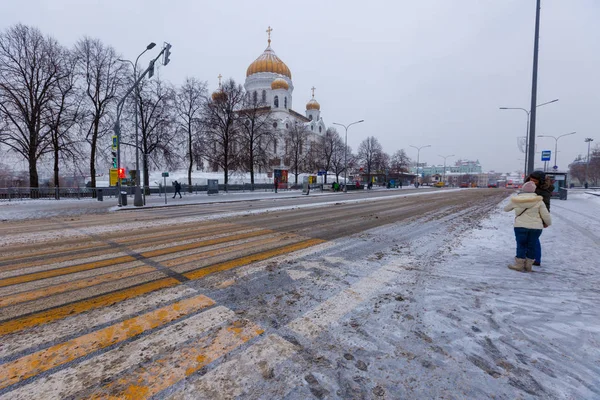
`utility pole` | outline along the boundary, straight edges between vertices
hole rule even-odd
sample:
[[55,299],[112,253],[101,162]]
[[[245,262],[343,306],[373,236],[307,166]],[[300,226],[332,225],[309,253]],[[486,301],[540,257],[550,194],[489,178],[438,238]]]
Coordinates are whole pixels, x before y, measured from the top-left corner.
[[593,140],[592,138],[587,138],[586,137],[585,142],[588,143],[588,151],[586,167],[585,181],[588,182],[589,177],[588,173],[590,161],[590,145]]
[[529,137],[527,160],[528,165],[527,170],[527,174],[531,174],[534,170],[535,154],[536,121],[537,87],[538,58],[539,46],[539,32],[540,18],[541,0],[536,0],[536,18],[535,22],[534,45],[533,60],[532,83],[531,103],[530,110]]
[[[120,170],[121,151],[120,148],[121,139],[120,118],[125,101],[134,89],[137,90],[138,85],[146,75],[153,76],[154,72],[154,62],[164,55],[163,64],[165,65],[169,62],[169,58],[171,45],[165,42],[165,45],[159,54],[155,58],[150,61],[149,65],[143,73],[136,79],[134,83],[126,92],[118,103],[117,106],[117,117],[113,129],[116,137],[117,149],[117,160],[118,170]],[[118,193],[117,197],[118,201],[118,206],[122,207],[121,192],[122,187],[120,175],[118,178]]]

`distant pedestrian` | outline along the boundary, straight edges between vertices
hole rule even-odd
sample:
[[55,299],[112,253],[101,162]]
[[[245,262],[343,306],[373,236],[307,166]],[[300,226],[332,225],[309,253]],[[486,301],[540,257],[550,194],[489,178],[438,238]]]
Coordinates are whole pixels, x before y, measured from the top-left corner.
[[402,188],[403,184],[401,179],[399,182],[399,186],[401,190]]
[[175,192],[173,198],[175,198],[178,193],[181,199],[182,197],[180,190],[181,192],[181,185],[178,181],[174,181],[173,186],[174,184]]
[[587,180],[584,184],[584,188],[587,189],[588,189],[588,184]]
[[277,178],[275,178],[274,181],[274,192],[277,193],[278,187],[278,185],[279,183]]
[[514,229],[516,242],[516,255],[514,264],[508,266],[511,270],[531,272],[536,250],[536,243],[544,228],[551,225],[551,216],[543,201],[543,198],[535,193],[536,188],[535,183],[532,181],[524,184],[521,193],[511,197],[509,204],[503,209],[506,211],[515,211]]
[[[553,192],[555,188],[551,181],[550,177],[546,175],[543,171],[534,171],[526,178],[525,182],[531,181],[536,184],[536,188],[535,193],[543,198],[544,203],[548,211],[550,211],[550,200]],[[536,244],[534,266],[541,266],[541,257],[542,253],[540,240],[538,236]]]

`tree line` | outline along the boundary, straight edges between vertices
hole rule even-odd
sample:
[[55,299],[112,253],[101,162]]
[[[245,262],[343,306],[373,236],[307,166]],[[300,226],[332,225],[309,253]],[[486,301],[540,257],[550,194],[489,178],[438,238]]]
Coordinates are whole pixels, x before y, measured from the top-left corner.
[[[246,93],[241,85],[230,79],[225,81],[216,92],[209,94],[206,82],[190,76],[178,88],[163,79],[156,73],[152,79],[144,79],[125,103],[122,116],[121,145],[134,151],[136,141],[133,115],[136,111],[139,118],[138,150],[141,155],[144,186],[149,187],[149,171],[154,169],[187,167],[189,187],[194,168],[223,172],[225,186],[233,172],[249,173],[253,186],[256,173],[269,171],[280,165],[288,166],[296,184],[300,174],[325,170],[339,178],[347,167],[355,172],[360,168],[367,174],[384,171],[395,172],[407,171],[411,162],[403,149],[389,156],[374,135],[365,139],[354,154],[334,128],[328,128],[323,135],[313,136],[304,123],[295,123],[283,130],[277,129],[269,105]],[[62,170],[70,166],[90,176],[90,186],[95,188],[98,171],[108,170],[114,122],[116,118],[116,105],[134,82],[132,63],[125,62],[114,48],[95,38],[83,37],[70,49],[34,27],[17,24],[0,33],[0,146],[26,161],[28,168],[27,178],[30,187],[39,187],[39,169],[41,165],[53,165],[53,185],[59,186]]]

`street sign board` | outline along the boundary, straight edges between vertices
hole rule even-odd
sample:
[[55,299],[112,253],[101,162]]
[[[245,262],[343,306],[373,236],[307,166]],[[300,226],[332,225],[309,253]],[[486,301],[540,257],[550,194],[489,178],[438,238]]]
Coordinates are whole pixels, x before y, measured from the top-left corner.
[[551,159],[551,151],[549,150],[543,150],[542,153],[541,157],[541,161],[550,161]]
[[558,166],[554,165],[556,166],[553,166],[553,168],[555,171],[558,170]]
[[113,135],[112,138],[112,146],[111,146],[113,151],[116,151],[118,148],[118,137],[115,135]]
[[163,172],[162,175],[162,177],[169,177],[169,172]]
[[118,180],[118,170],[115,168],[111,168],[109,171],[109,177],[110,183],[109,181],[110,186],[117,186]]

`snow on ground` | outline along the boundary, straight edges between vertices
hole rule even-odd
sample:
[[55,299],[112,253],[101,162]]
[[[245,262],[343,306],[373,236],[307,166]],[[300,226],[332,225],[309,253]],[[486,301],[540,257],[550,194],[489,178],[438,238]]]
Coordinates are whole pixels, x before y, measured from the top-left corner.
[[[553,225],[545,230],[541,238],[543,253],[541,267],[534,267],[534,273],[520,273],[506,268],[516,252],[513,231],[514,214],[502,211],[503,203],[479,228],[470,232],[442,263],[434,267],[433,273],[420,297],[420,308],[424,310],[424,323],[432,340],[447,343],[452,350],[451,355],[464,354],[459,360],[467,361],[482,371],[483,382],[473,385],[488,393],[506,394],[508,399],[518,395],[519,391],[546,398],[600,398],[600,245],[600,199],[588,194],[576,194],[566,201],[552,200],[551,207]],[[507,390],[506,383],[518,390],[513,393]]]

